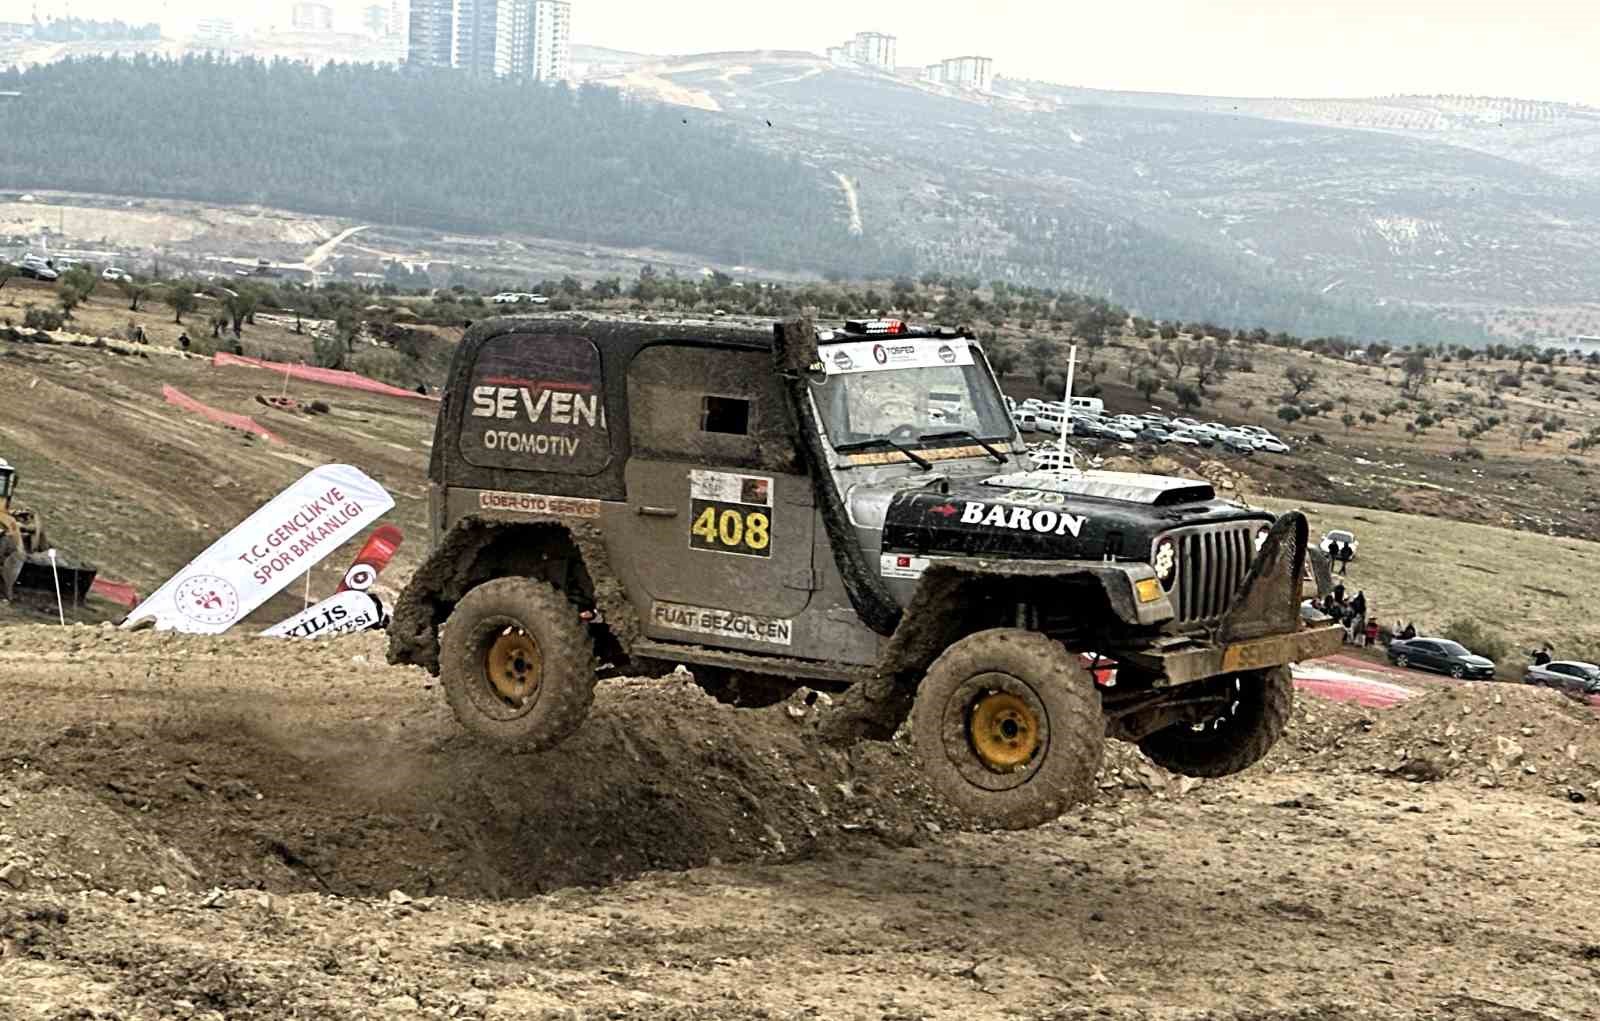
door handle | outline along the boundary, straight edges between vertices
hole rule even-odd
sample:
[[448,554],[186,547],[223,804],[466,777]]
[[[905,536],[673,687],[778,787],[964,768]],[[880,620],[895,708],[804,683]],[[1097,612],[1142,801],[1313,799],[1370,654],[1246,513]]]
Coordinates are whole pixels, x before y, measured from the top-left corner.
[[664,518],[672,518],[678,516],[678,509],[671,507],[659,507],[642,505],[637,508],[637,512],[640,516],[644,516]]

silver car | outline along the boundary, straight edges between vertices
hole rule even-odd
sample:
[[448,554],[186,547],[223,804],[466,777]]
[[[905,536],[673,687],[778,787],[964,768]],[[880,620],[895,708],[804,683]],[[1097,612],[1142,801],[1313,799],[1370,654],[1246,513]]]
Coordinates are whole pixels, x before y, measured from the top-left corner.
[[1600,666],[1590,663],[1578,661],[1553,661],[1546,664],[1530,666],[1524,676],[1525,683],[1555,688],[1570,696],[1581,698],[1585,696],[1600,695]]

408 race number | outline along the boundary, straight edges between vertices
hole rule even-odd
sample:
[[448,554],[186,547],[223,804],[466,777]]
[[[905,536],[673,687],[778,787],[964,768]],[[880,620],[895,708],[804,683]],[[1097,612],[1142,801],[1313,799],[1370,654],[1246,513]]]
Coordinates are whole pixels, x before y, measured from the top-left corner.
[[770,508],[746,506],[712,501],[694,500],[691,505],[692,515],[690,546],[694,549],[749,556],[770,557],[772,544]]

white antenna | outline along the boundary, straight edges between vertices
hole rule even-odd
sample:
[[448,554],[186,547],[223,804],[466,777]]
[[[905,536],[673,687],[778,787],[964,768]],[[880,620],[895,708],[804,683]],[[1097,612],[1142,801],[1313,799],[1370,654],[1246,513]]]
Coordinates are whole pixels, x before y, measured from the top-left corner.
[[1064,402],[1065,408],[1059,434],[1059,447],[1063,460],[1072,463],[1067,446],[1067,437],[1072,430],[1072,398],[1074,383],[1077,345],[1073,344],[1069,349],[1069,363],[1065,389]]
[[63,603],[60,584],[56,550],[52,547],[48,551],[48,556],[51,564],[58,609],[58,619],[61,626],[65,626]]

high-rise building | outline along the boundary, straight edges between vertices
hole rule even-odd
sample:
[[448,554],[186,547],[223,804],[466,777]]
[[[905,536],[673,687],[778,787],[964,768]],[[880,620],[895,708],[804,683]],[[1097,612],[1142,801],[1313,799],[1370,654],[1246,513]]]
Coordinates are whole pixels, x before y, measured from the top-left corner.
[[407,58],[410,64],[429,67],[450,67],[454,65],[455,43],[455,0],[410,0]]
[[893,72],[896,65],[896,36],[874,32],[858,32],[855,36],[848,40],[839,48],[846,59]]
[[992,90],[994,74],[992,58],[977,56],[964,56],[947,59],[925,67],[922,75],[926,80],[976,91],[987,92]]
[[300,2],[294,5],[291,12],[291,26],[295,31],[310,32],[328,32],[332,30],[333,18],[333,9],[324,3]]
[[452,66],[483,77],[516,77],[549,81],[566,79],[570,74],[570,3],[565,0],[411,0],[409,58],[412,63],[428,66]]
[[501,37],[502,5],[495,0],[454,0],[454,16],[455,36],[452,66],[477,76],[490,77],[503,72],[497,65],[497,59],[501,54],[499,43]]
[[566,0],[526,0],[531,12],[529,57],[518,72],[533,80],[546,81],[557,81],[569,79],[571,70],[571,4]]

